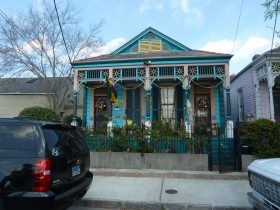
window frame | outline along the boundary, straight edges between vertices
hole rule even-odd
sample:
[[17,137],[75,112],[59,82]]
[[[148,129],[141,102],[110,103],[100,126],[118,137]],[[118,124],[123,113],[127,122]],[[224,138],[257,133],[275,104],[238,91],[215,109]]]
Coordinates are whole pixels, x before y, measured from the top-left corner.
[[[161,104],[160,111],[160,119],[166,122],[170,122],[175,125],[176,121],[176,117],[175,96],[175,87],[173,86],[162,86],[160,90],[160,106]],[[168,95],[165,98],[167,101],[163,99],[163,95],[166,94]],[[172,92],[173,90],[173,95],[169,92]],[[171,98],[171,101],[168,100]],[[168,112],[172,111],[171,112],[171,113]],[[171,110],[170,108],[171,106]],[[169,96],[170,95],[172,96]],[[167,108],[164,108],[165,107]]]

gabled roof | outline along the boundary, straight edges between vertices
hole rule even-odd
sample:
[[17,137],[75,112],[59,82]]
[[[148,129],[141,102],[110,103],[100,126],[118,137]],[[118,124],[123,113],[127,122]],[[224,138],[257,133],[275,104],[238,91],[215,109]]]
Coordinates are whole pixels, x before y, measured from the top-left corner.
[[171,43],[179,48],[180,50],[185,51],[191,50],[191,49],[173,39],[166,35],[162,33],[151,27],[149,27],[126,43],[111,53],[112,54],[118,54],[124,50],[126,48],[130,46],[134,43],[137,42],[146,35],[150,33],[154,34],[162,40],[164,40],[167,42]]
[[[81,67],[80,65],[106,66],[119,65],[137,65],[144,62],[148,59],[153,63],[157,63],[172,62],[177,63],[182,61],[185,62],[196,62],[199,60],[202,62],[228,62],[233,55],[229,54],[218,53],[198,50],[193,50],[165,35],[151,27],[149,27],[122,46],[110,54],[93,57],[77,60],[71,63],[73,67]],[[161,51],[139,51],[140,43],[154,43],[158,41],[160,41],[162,46]]]

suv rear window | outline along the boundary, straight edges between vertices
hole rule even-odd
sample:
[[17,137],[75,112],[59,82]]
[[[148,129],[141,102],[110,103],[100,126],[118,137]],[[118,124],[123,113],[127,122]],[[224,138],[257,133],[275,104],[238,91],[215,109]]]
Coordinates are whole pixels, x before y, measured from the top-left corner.
[[0,125],[0,149],[18,149],[31,150],[35,150],[34,138],[33,127],[30,125]]
[[68,129],[57,127],[56,128],[52,127],[50,128],[44,128],[43,130],[45,138],[47,142],[47,144],[48,150],[52,150],[55,147],[63,148],[66,153],[71,154],[76,154],[78,153],[85,152],[87,149],[83,136],[75,129]]

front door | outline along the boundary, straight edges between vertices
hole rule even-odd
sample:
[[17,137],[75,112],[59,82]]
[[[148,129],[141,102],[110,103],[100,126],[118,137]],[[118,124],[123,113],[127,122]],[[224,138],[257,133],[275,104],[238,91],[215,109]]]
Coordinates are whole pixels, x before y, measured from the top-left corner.
[[107,100],[105,96],[96,96],[94,99],[94,130],[106,129],[108,118],[109,107],[107,103]]
[[195,98],[195,132],[198,134],[207,134],[207,128],[210,128],[211,124],[211,107],[210,96],[208,95],[196,95]]

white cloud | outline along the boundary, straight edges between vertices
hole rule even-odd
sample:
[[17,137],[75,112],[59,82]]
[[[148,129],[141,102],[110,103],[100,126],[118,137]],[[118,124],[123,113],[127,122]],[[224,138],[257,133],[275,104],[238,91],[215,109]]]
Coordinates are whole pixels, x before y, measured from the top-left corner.
[[142,12],[148,10],[161,10],[163,8],[163,4],[161,0],[144,0],[143,4],[140,7],[140,11]]
[[235,56],[234,55],[233,60],[239,60],[245,57],[253,55],[260,51],[261,49],[266,48],[270,45],[270,41],[264,38],[258,37],[249,37],[245,44],[244,44],[234,52]]
[[[141,13],[142,12],[149,10],[153,10],[154,12],[162,10],[168,11],[168,14],[173,16],[176,20],[182,22],[183,19],[186,23],[196,26],[197,26],[201,24],[203,17],[203,13],[201,9],[201,2],[200,0],[143,0],[141,5],[139,9]],[[205,3],[204,0],[202,3]]]
[[116,38],[112,40],[104,44],[106,45],[102,46],[100,50],[98,51],[100,52],[95,52],[89,56],[96,56],[104,54],[108,54],[112,52],[122,45],[126,42],[125,38]]
[[126,42],[125,38],[117,38],[115,39],[114,39],[106,43],[102,48],[102,52],[106,53],[104,54],[110,53],[115,50]]
[[235,46],[233,52],[232,51],[233,45],[233,41],[225,39],[213,42],[209,42],[199,50],[221,53],[233,54],[234,56],[231,58],[230,63],[230,70],[231,74],[235,74],[237,73],[245,67],[252,61],[252,57],[256,54],[262,54],[268,50],[270,49],[270,47],[271,41],[267,39],[260,37],[249,37],[244,43],[239,40],[236,41]]
[[199,3],[197,1],[191,0],[179,0],[173,1],[175,0],[170,0],[171,7],[174,9],[174,14],[177,16],[186,15],[185,18],[186,22],[193,25],[197,25],[201,24],[203,18],[203,14],[201,10],[199,7],[195,7],[195,3]]
[[35,50],[39,49],[39,48],[38,44],[34,41],[29,41],[31,42],[24,42],[21,48],[28,54],[34,53]]
[[267,39],[260,37],[249,37],[244,44],[237,46],[235,51],[233,53],[234,55],[230,62],[231,67],[230,67],[232,75],[237,73],[245,67],[252,61],[252,57],[256,54],[262,54],[268,50],[269,50],[271,45],[271,41]]
[[213,42],[209,42],[204,46],[199,50],[201,50],[213,52],[222,53],[231,53],[233,45],[233,41],[225,39],[222,40]]

